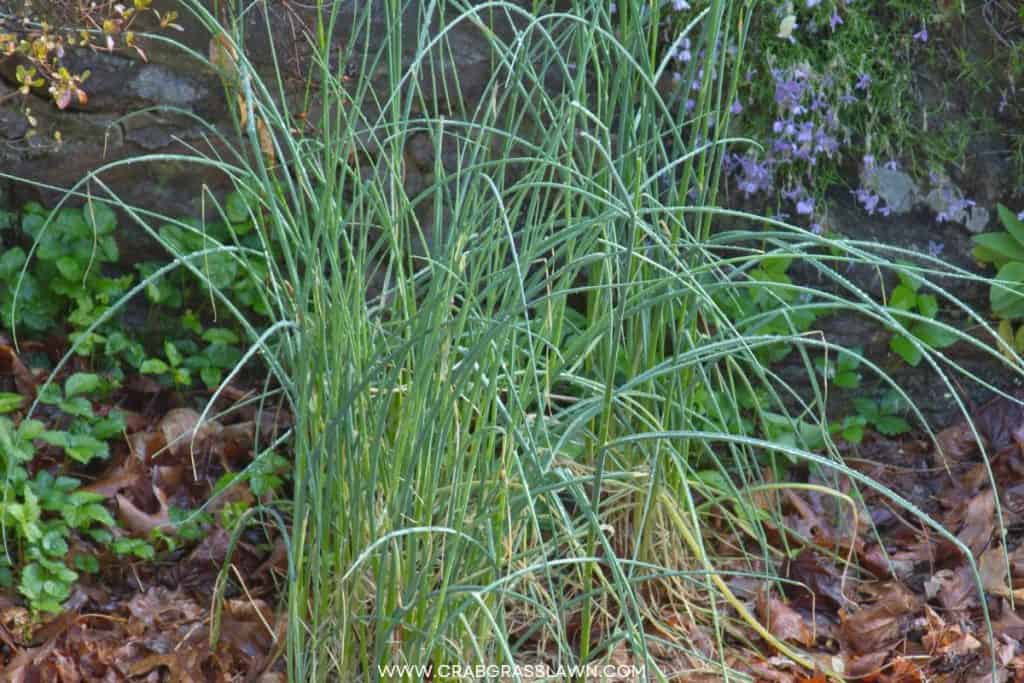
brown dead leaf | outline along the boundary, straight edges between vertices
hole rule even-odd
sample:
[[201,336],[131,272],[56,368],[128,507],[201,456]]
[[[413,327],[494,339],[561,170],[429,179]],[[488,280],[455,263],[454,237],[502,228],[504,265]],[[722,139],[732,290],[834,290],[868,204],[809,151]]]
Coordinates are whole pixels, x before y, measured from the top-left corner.
[[967,546],[975,556],[979,555],[988,545],[995,527],[995,496],[991,490],[986,490],[973,497],[968,503],[964,515],[963,526],[956,537]]
[[781,640],[798,643],[807,647],[811,646],[814,642],[815,638],[812,630],[801,615],[781,600],[771,595],[769,591],[760,591],[757,600],[757,610],[759,616],[773,636]]
[[1018,641],[1024,640],[1024,621],[1009,604],[1009,602],[1004,600],[1001,606],[1000,618],[993,622],[993,630],[996,636],[1005,636]]
[[1003,597],[1012,597],[1016,600],[1024,600],[1024,589],[1013,590],[1010,585],[1007,568],[1007,563],[1002,546],[995,546],[985,551],[978,560],[978,568],[985,591],[992,595]]
[[937,600],[944,610],[951,612],[960,612],[968,610],[978,604],[977,590],[970,569],[966,566],[962,566],[954,570],[948,569],[941,570],[925,581],[924,585],[926,596],[929,600]]
[[969,633],[965,633],[958,624],[948,624],[933,610],[926,606],[927,631],[922,638],[922,645],[934,656],[941,656],[947,658],[961,658],[981,648],[982,643]]
[[[1024,427],[1024,406],[1011,398],[997,397],[979,408],[972,417],[976,429],[990,455],[1012,446],[1015,442],[1014,433]],[[947,463],[961,461],[978,451],[978,441],[966,420],[961,421],[939,432],[935,437],[939,447],[938,455],[945,458]],[[1019,394],[1016,399],[1023,398]]]
[[[162,433],[169,452],[177,460],[188,458],[194,449],[198,449],[207,445],[210,439],[220,432],[222,428],[218,422],[209,420],[199,425],[200,414],[195,411],[187,408],[178,408],[170,411],[161,419],[157,426],[158,431]],[[167,464],[164,457],[157,455],[162,464]]]
[[12,374],[19,393],[31,400],[35,399],[37,393],[38,381],[32,372],[21,360],[11,345],[0,340],[0,374]]
[[[825,564],[820,555],[809,548],[805,548],[793,560],[787,560],[783,567],[782,575],[804,585],[801,586],[787,586],[787,592],[792,600],[799,601],[801,607],[821,609],[822,606],[841,607],[846,601],[842,595],[840,575],[834,568]],[[813,603],[808,598],[808,589],[814,598]]]
[[918,600],[902,584],[895,582],[888,582],[875,589],[876,599],[874,604],[851,612],[847,606],[840,610],[840,636],[845,649],[857,654],[862,655],[886,650],[903,638],[906,626],[911,620],[918,607]]
[[126,489],[145,481],[147,477],[147,470],[140,461],[133,457],[125,457],[115,466],[98,479],[84,487],[85,491],[102,495],[108,498]]
[[169,516],[169,509],[166,503],[166,496],[154,485],[153,492],[159,503],[159,509],[153,513],[148,513],[140,509],[126,496],[118,494],[114,497],[117,504],[117,516],[126,528],[138,535],[148,537],[152,531],[157,530],[168,532],[174,528]]

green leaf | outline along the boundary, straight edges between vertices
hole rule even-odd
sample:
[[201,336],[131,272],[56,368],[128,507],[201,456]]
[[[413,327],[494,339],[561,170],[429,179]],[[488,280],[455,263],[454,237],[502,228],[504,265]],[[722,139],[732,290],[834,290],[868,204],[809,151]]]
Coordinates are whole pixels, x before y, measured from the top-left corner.
[[100,566],[98,559],[91,555],[78,554],[74,558],[74,563],[77,569],[85,573],[94,574],[99,572]]
[[176,368],[182,364],[183,359],[180,353],[173,343],[169,341],[164,341],[164,352],[171,366]]
[[920,340],[935,349],[942,349],[952,345],[958,340],[958,336],[952,331],[946,329],[935,323],[925,323],[917,323],[911,327],[910,332]]
[[28,442],[40,437],[46,429],[42,421],[32,419],[23,420],[19,425],[18,430],[18,435],[21,440]]
[[990,304],[993,312],[1000,318],[1011,320],[1024,317],[1024,262],[1015,261],[1006,264],[998,271],[996,279],[1004,282],[997,283],[993,282],[990,288]]
[[53,221],[53,227],[56,233],[64,240],[79,239],[92,241],[93,234],[80,209],[68,208],[62,208],[56,213],[56,217]]
[[41,548],[48,554],[55,557],[61,557],[68,552],[68,546],[62,535],[58,531],[55,530],[45,533],[41,541]]
[[56,260],[55,264],[62,277],[71,282],[77,282],[81,281],[85,271],[82,263],[76,258],[72,256],[62,256]]
[[119,411],[110,411],[108,416],[93,423],[91,430],[93,435],[97,438],[103,440],[111,439],[123,433],[126,428],[126,423],[123,414]]
[[893,289],[889,304],[891,308],[907,311],[913,310],[917,302],[917,295],[914,290],[904,284],[902,284]]
[[31,601],[35,601],[42,595],[44,590],[43,585],[45,578],[45,573],[41,565],[33,562],[25,567],[21,575],[21,580],[19,584],[19,591],[27,598]]
[[929,318],[934,318],[937,314],[939,307],[938,301],[934,295],[926,294],[919,294],[917,297],[917,304],[918,312],[923,316]]
[[20,246],[5,250],[0,257],[0,280],[5,281],[12,285],[16,276],[19,274],[26,260],[26,255],[24,251]]
[[234,191],[227,195],[225,203],[225,212],[229,220],[233,223],[240,223],[249,219],[249,209],[248,204],[241,193]]
[[21,222],[21,229],[33,239],[38,239],[40,233],[45,223],[45,216],[38,213],[24,213]]
[[83,209],[83,213],[86,224],[98,235],[108,235],[115,230],[117,221],[115,212],[110,206],[105,203],[90,200]]
[[0,392],[0,414],[9,413],[21,408],[25,401],[24,397],[20,394],[9,392]]
[[1024,222],[1017,218],[1015,214],[1003,204],[998,204],[997,209],[1001,221],[1008,232],[1019,245],[1024,249]]
[[105,458],[109,456],[109,449],[107,444],[89,435],[81,434],[70,435],[69,443],[64,449],[65,453],[73,459],[83,464],[87,463],[96,458]]
[[884,415],[873,421],[876,429],[885,436],[894,436],[908,432],[911,428],[908,422],[902,417],[891,415]]
[[1019,243],[1007,232],[995,232],[976,235],[973,239],[975,246],[972,252],[975,259],[982,263],[992,263],[999,267],[1010,261],[1024,261],[1024,247]]
[[856,411],[857,415],[867,421],[872,421],[878,416],[879,412],[877,404],[872,400],[864,398],[853,399],[853,404]]
[[894,335],[890,341],[889,345],[891,350],[899,355],[906,362],[913,367],[916,367],[920,362],[922,358],[922,352],[906,337],[902,335]]
[[859,444],[863,440],[864,432],[864,426],[856,424],[851,424],[843,429],[841,432],[841,436],[847,441],[852,444]]
[[151,358],[144,361],[139,368],[139,372],[143,374],[166,374],[170,369],[168,365],[162,360],[155,358]]
[[92,405],[89,400],[84,397],[79,396],[61,401],[56,405],[60,410],[70,415],[78,417],[93,417]]
[[847,371],[838,373],[837,373],[833,381],[836,386],[841,388],[848,389],[857,388],[860,384],[861,378],[861,374],[857,372]]
[[64,388],[64,394],[68,398],[82,394],[94,392],[101,386],[101,379],[97,374],[91,373],[75,373],[66,380]]
[[222,377],[222,372],[219,368],[213,367],[205,367],[200,370],[200,377],[204,383],[208,388],[213,389],[219,385]]
[[98,242],[99,249],[103,261],[110,263],[117,262],[120,254],[116,239],[111,235],[107,235],[100,238]]
[[202,333],[202,339],[212,344],[220,344],[231,345],[238,344],[240,340],[237,334],[232,330],[225,328],[211,328]]

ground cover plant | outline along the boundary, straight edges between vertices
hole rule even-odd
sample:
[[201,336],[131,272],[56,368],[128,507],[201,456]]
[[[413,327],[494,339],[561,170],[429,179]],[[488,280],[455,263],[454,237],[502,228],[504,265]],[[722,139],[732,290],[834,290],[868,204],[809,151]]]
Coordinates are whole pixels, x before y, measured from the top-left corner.
[[[285,102],[247,59],[240,15],[185,3],[214,36],[210,56],[235,102],[239,145],[224,157],[183,156],[176,160],[220,169],[235,185],[208,221],[141,211],[106,190],[105,172],[156,158],[111,162],[70,192],[85,208],[27,206],[5,221],[1,309],[13,336],[0,339],[0,434],[5,471],[3,518],[8,561],[0,575],[20,597],[22,625],[86,606],[128,624],[129,643],[80,615],[33,641],[7,643],[16,674],[223,680],[233,674],[299,681],[422,679],[385,666],[463,664],[563,667],[599,663],[657,680],[1008,680],[1022,670],[1018,546],[1021,402],[998,385],[995,402],[978,408],[961,400],[960,385],[985,381],[944,353],[957,344],[970,346],[1020,375],[1020,354],[988,312],[971,311],[956,295],[967,282],[992,287],[994,313],[1004,318],[1019,288],[1007,272],[992,281],[937,258],[721,207],[723,189],[742,169],[751,140],[728,137],[735,129],[758,3],[713,1],[706,3],[571,3],[551,9],[504,2],[367,6],[348,21],[333,2],[307,37],[313,53],[307,103]],[[838,313],[872,320],[901,362],[933,368],[936,387],[961,407],[962,422],[932,425],[878,360],[828,339],[817,326]],[[476,107],[441,60],[448,40],[467,24],[485,32],[499,68]],[[103,269],[116,261],[116,215],[146,231],[169,255],[116,276]],[[436,165],[428,186],[409,194],[400,182],[411,137],[427,139]],[[874,296],[848,275],[852,264],[882,273],[883,297]],[[153,330],[133,337],[115,323],[142,304]],[[789,358],[804,368],[806,386],[789,383],[776,368]],[[834,414],[829,396],[860,391],[853,412]],[[391,27],[380,44],[360,41],[375,16]],[[683,17],[683,33],[668,52],[660,31]],[[137,590],[111,580],[121,565],[128,556]],[[352,34],[341,59],[330,55],[338,31]],[[1016,258],[981,241],[1001,269]],[[674,68],[689,90],[661,86]],[[130,597],[119,603],[99,594],[106,584]],[[777,33],[797,30],[791,5]],[[970,326],[949,324],[955,310]]]

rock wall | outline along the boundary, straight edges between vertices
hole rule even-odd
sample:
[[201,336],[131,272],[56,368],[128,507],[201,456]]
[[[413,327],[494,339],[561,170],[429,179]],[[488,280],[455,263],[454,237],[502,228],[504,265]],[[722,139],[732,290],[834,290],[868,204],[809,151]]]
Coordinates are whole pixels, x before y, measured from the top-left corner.
[[[60,111],[42,89],[24,98],[15,92],[18,56],[0,57],[0,166],[4,173],[46,184],[47,188],[0,179],[0,196],[13,207],[34,199],[52,207],[63,195],[63,190],[106,163],[115,166],[101,175],[102,182],[129,204],[174,216],[200,215],[206,191],[220,196],[230,187],[224,174],[172,159],[117,167],[116,162],[144,155],[181,155],[200,150],[214,154],[231,154],[227,147],[241,148],[227,105],[221,76],[207,65],[178,48],[153,40],[144,42],[147,62],[126,48],[111,53],[72,48],[62,60],[72,73],[92,72],[84,85],[89,103]],[[246,54],[267,83],[273,83],[276,56],[290,108],[301,112],[305,80],[312,67],[306,35],[318,23],[314,4],[272,2],[256,3],[243,19]],[[474,106],[490,79],[495,64],[486,31],[466,20],[456,26],[424,63],[419,109],[432,115],[457,116],[461,109]],[[331,56],[373,54],[385,38],[384,3],[341,2]],[[209,54],[211,34],[175,0],[157,0],[153,6],[163,12],[177,8],[183,32],[163,32],[201,55]],[[409,141],[404,176],[410,192],[427,185],[434,164],[432,142],[413,136]],[[434,15],[427,25],[421,13],[427,3],[408,3],[403,17],[401,41],[404,63],[412,63],[422,31],[429,35],[442,22]],[[144,258],[150,246],[142,234],[121,234],[122,251],[128,261]],[[483,14],[485,29],[502,39],[513,34],[508,15]],[[12,14],[20,3],[16,0],[0,0],[0,16]],[[353,72],[361,67],[358,56],[331,67]],[[383,96],[385,76],[379,72],[372,81]],[[316,101],[308,106],[309,120],[316,120]],[[23,110],[27,105],[36,124],[32,128]],[[203,0],[204,6],[213,13],[216,2]],[[139,30],[158,29],[140,20]],[[371,173],[374,161],[363,159]],[[223,134],[227,146],[216,141]],[[102,191],[94,182],[92,191]]]

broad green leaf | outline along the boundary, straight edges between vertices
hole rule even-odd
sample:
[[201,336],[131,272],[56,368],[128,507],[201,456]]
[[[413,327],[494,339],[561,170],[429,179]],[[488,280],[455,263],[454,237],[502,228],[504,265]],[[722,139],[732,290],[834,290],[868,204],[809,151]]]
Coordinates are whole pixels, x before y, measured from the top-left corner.
[[55,557],[60,557],[68,552],[68,546],[62,535],[58,532],[54,530],[45,533],[41,541],[42,550],[48,554]]
[[8,285],[13,287],[15,279],[20,273],[26,259],[26,255],[24,251],[20,246],[5,250],[0,257],[0,281],[6,281]]
[[913,310],[917,303],[917,294],[913,289],[904,284],[902,284],[893,289],[889,304],[891,308],[907,311]]
[[219,385],[222,377],[222,372],[219,368],[213,367],[205,367],[200,370],[200,377],[204,383],[208,388],[213,389]]
[[1007,231],[1020,246],[1024,249],[1024,221],[1020,220],[1012,211],[1002,204],[998,204],[997,208],[1000,219]]
[[853,399],[853,404],[857,414],[859,416],[867,421],[872,421],[878,416],[879,412],[878,405],[872,400],[864,398]]
[[233,331],[226,328],[211,328],[202,333],[202,339],[212,344],[221,344],[230,345],[239,343],[239,336]]
[[182,363],[183,359],[180,353],[173,343],[169,341],[164,341],[164,351],[169,363],[173,367],[179,367]]
[[874,420],[874,425],[877,430],[884,435],[889,436],[894,436],[908,432],[911,428],[908,422],[902,417],[891,415],[885,415]]
[[71,282],[80,282],[84,274],[84,265],[75,256],[61,256],[56,260],[55,264],[62,277]]
[[34,419],[28,419],[22,421],[19,425],[17,433],[19,438],[24,441],[31,441],[40,437],[45,430],[44,422]]
[[93,415],[91,402],[85,397],[80,396],[63,400],[56,405],[60,410],[70,415],[78,417],[92,417]]
[[108,204],[90,200],[83,209],[84,219],[88,226],[98,235],[108,235],[115,230],[117,221],[115,212]]
[[973,239],[975,246],[972,252],[975,259],[983,263],[994,263],[998,268],[1010,261],[1024,261],[1024,247],[1019,243],[1007,232],[994,232],[976,235]]
[[853,424],[844,428],[841,432],[842,437],[851,444],[859,444],[863,440],[864,428],[862,425]]
[[96,458],[106,458],[109,454],[109,449],[107,444],[89,435],[81,434],[75,434],[70,437],[68,446],[65,446],[64,450],[67,455],[75,460],[84,464]]
[[9,413],[21,408],[25,401],[24,397],[20,394],[9,392],[0,392],[0,414]]
[[917,304],[918,312],[923,316],[929,318],[934,318],[937,314],[939,307],[938,301],[934,295],[928,294],[917,294]]
[[249,209],[248,204],[240,192],[235,191],[227,194],[225,205],[225,212],[229,220],[233,223],[241,223],[249,219]]
[[922,358],[922,352],[906,337],[902,335],[894,335],[890,341],[889,345],[891,350],[899,355],[906,362],[913,367],[916,367],[920,362]]
[[139,372],[143,374],[166,374],[170,369],[168,365],[162,360],[155,358],[151,358],[144,361],[139,368]]
[[63,240],[76,239],[84,239],[92,237],[92,231],[85,219],[80,209],[66,208],[62,208],[56,213],[56,217],[53,221],[53,228],[56,232]]
[[917,323],[911,327],[910,332],[920,340],[935,349],[943,349],[953,344],[958,340],[958,336],[954,332],[947,330],[935,323]]
[[21,222],[21,229],[33,239],[37,239],[45,223],[45,216],[38,213],[24,213]]
[[1003,282],[993,282],[990,288],[990,303],[993,313],[999,317],[1005,319],[1012,320],[1024,317],[1024,262],[1015,261],[1006,264],[998,271],[996,279]]
[[75,373],[68,378],[65,383],[64,392],[65,396],[69,398],[77,395],[89,393],[96,391],[101,386],[101,379],[97,374],[91,373]]
[[850,371],[846,371],[837,373],[834,378],[834,384],[838,387],[846,389],[851,389],[856,388],[860,385],[861,377],[861,373]]

